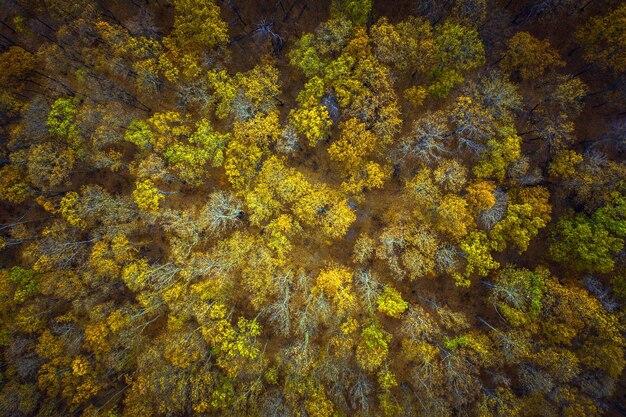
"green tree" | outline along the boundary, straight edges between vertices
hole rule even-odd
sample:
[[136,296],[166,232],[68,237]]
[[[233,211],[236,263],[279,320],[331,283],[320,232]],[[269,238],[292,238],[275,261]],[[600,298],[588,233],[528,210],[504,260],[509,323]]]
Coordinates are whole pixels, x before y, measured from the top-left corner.
[[335,17],[340,16],[344,16],[356,25],[365,25],[370,17],[373,4],[373,0],[333,0],[331,7],[331,15]]
[[607,273],[613,270],[615,265],[614,256],[624,248],[624,236],[626,236],[626,204],[623,196],[615,196],[613,203],[597,210],[590,216],[583,213],[576,213],[570,212],[559,218],[552,232],[549,251],[552,258],[556,261],[569,266],[576,271],[595,272]]

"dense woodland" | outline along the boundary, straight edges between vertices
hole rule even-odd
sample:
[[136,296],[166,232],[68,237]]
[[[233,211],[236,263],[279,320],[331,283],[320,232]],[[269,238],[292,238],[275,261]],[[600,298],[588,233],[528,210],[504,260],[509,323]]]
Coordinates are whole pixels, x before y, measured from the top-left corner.
[[626,3],[618,0],[127,0],[0,0],[0,416],[261,416],[265,417],[414,416],[534,417],[624,415],[626,266]]

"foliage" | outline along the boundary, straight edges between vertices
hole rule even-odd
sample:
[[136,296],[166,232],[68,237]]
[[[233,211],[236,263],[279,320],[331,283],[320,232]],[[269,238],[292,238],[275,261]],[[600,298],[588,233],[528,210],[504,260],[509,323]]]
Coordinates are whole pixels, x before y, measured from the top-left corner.
[[138,207],[143,210],[154,212],[158,211],[160,200],[164,198],[164,196],[158,189],[151,180],[147,179],[137,183],[133,195],[135,201]]
[[494,249],[501,251],[505,249],[506,245],[506,241],[511,241],[517,248],[520,253],[526,250],[531,240],[538,234],[539,230],[545,227],[551,218],[550,214],[552,209],[549,203],[549,192],[544,187],[529,187],[514,191],[510,200],[506,216],[491,229],[490,234],[494,245]]
[[518,71],[523,79],[534,79],[543,75],[545,71],[554,69],[566,65],[560,58],[558,52],[551,48],[549,41],[537,39],[527,32],[518,32],[507,41],[508,49],[501,63],[501,67],[507,71]]
[[408,303],[402,299],[401,294],[397,290],[392,287],[386,286],[381,293],[378,298],[378,311],[382,312],[387,315],[391,317],[400,318],[401,314],[407,309]]
[[366,24],[371,12],[373,4],[373,0],[333,0],[331,7],[331,15],[343,15],[357,25],[362,25]]
[[491,245],[485,234],[481,231],[473,231],[460,244],[460,248],[467,260],[467,264],[463,274],[456,273],[454,276],[457,285],[465,287],[471,284],[469,277],[475,273],[479,276],[487,276],[490,271],[499,267],[499,263],[493,259],[490,253]]
[[176,0],[168,1],[23,0],[3,2],[0,73],[0,414],[11,416],[333,416],[594,416],[614,414],[624,366],[624,303],[626,299],[626,184],[624,102],[624,5],[599,2],[450,0],[409,2],[335,0],[331,2]]
[[560,218],[553,229],[549,248],[551,257],[558,262],[567,262],[574,270],[590,272],[609,272],[613,270],[615,265],[614,256],[623,249],[626,232],[626,222],[625,201],[623,196],[615,195],[612,203],[597,210],[590,216],[583,213],[575,213],[571,212]]
[[375,324],[372,324],[362,329],[360,337],[361,336],[359,344],[357,345],[356,356],[359,363],[362,368],[367,371],[372,371],[379,368],[388,355],[389,343],[391,340],[391,336]]
[[583,26],[579,29],[576,35],[579,43],[583,46],[585,53],[585,59],[590,62],[595,62],[616,72],[622,72],[626,67],[626,53],[623,46],[623,42],[625,34],[624,23],[626,20],[626,6],[622,5],[607,13],[606,15],[593,17]]

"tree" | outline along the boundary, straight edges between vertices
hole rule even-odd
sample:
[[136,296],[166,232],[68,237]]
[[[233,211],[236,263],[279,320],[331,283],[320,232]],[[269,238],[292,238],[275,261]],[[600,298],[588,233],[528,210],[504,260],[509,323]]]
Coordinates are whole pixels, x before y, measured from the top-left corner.
[[499,132],[500,137],[497,139],[489,139],[486,143],[486,148],[479,161],[473,168],[473,172],[478,178],[485,179],[495,179],[502,181],[506,175],[508,169],[521,155],[521,138],[512,129],[506,128]]
[[305,33],[301,38],[297,40],[293,49],[289,52],[290,62],[293,66],[299,67],[308,78],[320,74],[325,64],[322,59],[318,54],[314,45],[315,39],[314,34],[310,33]]
[[549,174],[555,176],[565,178],[571,178],[577,171],[576,166],[583,161],[583,156],[580,154],[572,150],[561,150],[555,154],[549,166]]
[[195,0],[176,0],[174,6],[176,11],[173,31],[171,37],[176,42],[177,46],[183,49],[199,50],[204,48],[210,49],[217,45],[225,43],[228,39],[226,23],[220,19],[220,8],[212,2],[199,2]]
[[346,192],[355,196],[355,198],[361,198],[360,194],[364,191],[375,189],[383,188],[386,182],[391,177],[392,171],[389,166],[382,166],[375,162],[371,161],[364,164],[366,165],[355,172],[351,173],[347,181],[341,184],[342,189]]
[[356,357],[359,364],[366,371],[371,372],[379,368],[387,357],[389,350],[389,343],[391,340],[391,336],[376,324],[372,324],[362,329],[361,334],[360,341],[356,349]]
[[196,186],[201,184],[206,177],[206,167],[209,163],[212,167],[219,167],[223,164],[224,158],[224,150],[228,141],[230,138],[230,134],[222,134],[215,132],[208,120],[202,119],[197,125],[197,130],[188,139],[189,144],[185,144],[178,142],[174,143],[165,150],[163,157],[176,173],[179,178]]
[[21,47],[13,45],[8,48],[0,54],[0,81],[5,88],[0,96],[0,108],[3,112],[12,113],[16,112],[19,108],[22,101],[19,97],[23,96],[23,91],[27,86],[27,80],[32,76],[37,64],[37,57]]
[[30,147],[28,154],[27,170],[29,182],[36,187],[46,190],[57,186],[67,181],[76,162],[76,154],[71,149],[66,148],[59,144],[51,142],[47,142]]
[[505,387],[499,387],[492,393],[483,393],[482,397],[477,407],[477,416],[482,417],[495,417],[514,416],[521,415],[524,405],[524,403],[509,389]]
[[26,172],[18,166],[9,164],[0,168],[0,199],[15,204],[20,204],[32,196],[33,191],[26,180]]
[[342,317],[350,313],[356,306],[356,298],[354,294],[352,282],[354,273],[347,268],[338,266],[328,268],[321,271],[316,280],[316,287],[332,300],[337,310],[338,314]]
[[247,190],[255,176],[259,165],[262,159],[268,151],[269,146],[277,141],[281,133],[278,118],[278,114],[274,112],[267,115],[259,115],[252,119],[235,123],[233,130],[233,138],[228,144],[225,151],[225,157],[224,166],[227,177],[235,190],[239,192]]
[[378,305],[377,310],[391,317],[400,318],[402,314],[406,310],[408,306],[407,302],[403,300],[401,294],[397,290],[392,287],[387,285],[383,289],[382,293],[378,296]]
[[122,72],[121,77],[131,73],[136,77],[135,83],[139,90],[145,93],[154,93],[163,84],[158,73],[160,69],[158,58],[163,52],[163,46],[153,38],[142,36],[132,36],[127,29],[121,26],[103,21],[99,21],[94,26],[108,47],[107,54],[95,55],[99,66],[105,68],[109,67],[111,72]]
[[13,301],[17,303],[22,303],[39,291],[38,284],[38,276],[31,270],[25,269],[15,265],[9,272],[9,281],[15,286],[13,298]]
[[425,168],[417,172],[418,173],[405,183],[404,195],[406,200],[413,209],[414,215],[418,217],[429,217],[434,209],[441,200],[442,192],[436,185],[432,177],[432,170]]
[[401,71],[415,71],[425,72],[433,65],[434,45],[434,38],[430,22],[411,16],[406,20],[394,25],[389,23],[387,18],[383,16],[370,28],[370,34],[374,47],[374,51],[378,59],[385,64],[392,65]]
[[290,120],[297,132],[305,136],[308,142],[309,146],[314,146],[322,140],[327,134],[332,122],[330,116],[326,107],[320,104],[324,91],[323,81],[317,77],[313,77],[306,83],[304,88],[298,95],[297,100],[299,108],[290,112]]
[[467,234],[468,230],[473,224],[473,220],[468,209],[466,200],[453,194],[449,194],[444,196],[436,209],[435,220],[436,229],[451,236],[455,239],[461,239]]
[[479,154],[485,151],[485,143],[496,134],[496,122],[488,111],[482,107],[480,103],[475,102],[469,97],[462,96],[457,99],[457,103],[450,115],[450,119],[454,128],[453,132],[459,148],[464,148]]
[[518,32],[507,41],[507,50],[500,65],[506,71],[518,71],[523,79],[536,79],[540,77],[547,71],[551,71],[566,64],[562,61],[557,51],[551,48],[549,41],[537,39],[527,32]]
[[430,93],[436,97],[446,97],[453,87],[463,81],[462,73],[473,69],[485,63],[485,52],[476,30],[446,20],[444,24],[438,26],[435,31],[434,49],[435,53],[435,66],[431,73],[434,81],[429,88]]
[[470,207],[482,211],[490,210],[496,203],[496,198],[494,193],[496,186],[493,182],[485,181],[477,181],[471,183],[466,189],[467,193],[467,197],[466,199]]
[[625,34],[624,23],[626,20],[626,5],[622,5],[602,16],[597,16],[592,18],[583,26],[577,31],[576,36],[579,43],[583,46],[586,60],[593,63],[596,62],[602,66],[608,68],[617,73],[622,72],[626,69],[626,49],[623,42]]
[[549,250],[550,255],[555,261],[565,263],[576,271],[599,272],[604,273],[612,271],[615,265],[614,256],[623,249],[626,232],[624,209],[624,197],[616,196],[613,204],[606,206],[595,211],[591,216],[581,213],[570,212],[559,218],[552,232]]
[[495,282],[491,288],[491,298],[499,313],[511,324],[515,326],[529,326],[538,319],[542,309],[544,295],[547,290],[545,280],[549,278],[549,271],[539,268],[534,271],[519,268],[509,267],[500,272]]
[[227,24],[220,18],[220,8],[213,1],[207,2],[201,2],[197,0],[176,0],[174,4],[175,9],[174,18],[174,23],[171,33],[163,39],[163,44],[168,51],[159,57],[159,64],[166,78],[172,82],[178,82],[179,77],[191,80],[197,79],[200,75],[203,67],[202,61],[206,54],[211,54],[216,49],[224,46],[228,42]]
[[373,3],[372,0],[333,0],[331,7],[331,15],[335,17],[344,16],[356,25],[365,25],[367,22],[370,16]]
[[75,98],[68,98],[64,99],[59,99],[54,102],[52,106],[46,122],[50,133],[61,138],[76,150],[77,146],[79,146],[80,138],[80,132],[75,122],[75,118],[77,113],[77,107],[78,103]]
[[449,151],[446,146],[448,141],[450,128],[447,125],[445,115],[439,112],[425,115],[421,118],[414,121],[409,135],[402,140],[399,148],[400,158],[415,158],[425,163],[429,163],[437,161],[441,156]]
[[515,113],[522,108],[522,98],[516,85],[508,81],[508,77],[500,71],[495,70],[482,74],[478,82],[468,82],[468,86],[464,88],[464,94],[475,102],[481,105],[495,120],[500,121],[500,125],[510,125],[514,119]]
[[473,231],[459,244],[460,248],[467,262],[464,273],[455,273],[453,276],[458,286],[466,287],[471,284],[470,277],[475,273],[479,276],[487,276],[491,270],[496,269],[501,265],[493,259],[490,253],[491,245],[485,233],[481,231]]
[[532,238],[536,236],[541,228],[544,228],[551,219],[550,215],[552,208],[548,201],[549,199],[549,194],[548,190],[542,187],[530,187],[517,190],[511,193],[512,197],[509,204],[506,216],[491,229],[490,235],[495,249],[501,251],[505,249],[506,245],[506,241],[511,241],[518,249],[520,253],[526,250]]
[[159,203],[164,197],[163,193],[157,188],[151,180],[147,179],[136,183],[136,187],[132,194],[139,209],[152,212],[156,212],[159,207]]
[[234,116],[235,120],[248,120],[260,114],[269,114],[276,110],[278,99],[280,93],[279,72],[270,57],[264,57],[259,65],[245,73],[237,73],[234,77],[234,84],[237,88],[237,92],[232,99],[231,110]]
[[460,0],[456,2],[453,12],[465,25],[477,27],[481,25],[485,20],[487,12],[487,4],[486,0]]
[[206,224],[206,228],[213,233],[220,233],[230,228],[238,223],[243,215],[242,204],[232,195],[222,191],[216,191],[209,196],[209,200],[202,209],[200,213],[200,218],[203,225]]
[[457,193],[462,189],[466,182],[467,170],[465,167],[455,160],[446,159],[442,161],[433,173],[433,179],[442,190],[446,192]]
[[294,46],[288,53],[291,65],[297,67],[309,78],[322,75],[326,66],[341,53],[349,40],[353,30],[353,26],[351,21],[341,16],[337,16],[319,25],[314,33],[304,33],[301,38],[296,41]]
[[366,129],[366,124],[359,122],[356,118],[352,118],[340,125],[341,133],[340,138],[328,148],[328,152],[331,159],[337,161],[341,164],[344,171],[348,173],[358,170],[361,166],[364,158],[370,155],[380,147],[380,141],[372,131]]

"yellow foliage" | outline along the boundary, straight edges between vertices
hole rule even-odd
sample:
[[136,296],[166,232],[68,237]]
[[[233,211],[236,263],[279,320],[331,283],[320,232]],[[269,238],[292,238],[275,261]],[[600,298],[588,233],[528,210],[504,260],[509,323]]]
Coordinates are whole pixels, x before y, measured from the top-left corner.
[[460,197],[452,194],[445,195],[436,210],[437,229],[452,236],[454,239],[460,239],[466,235],[473,223],[473,219],[469,212],[468,208],[467,201]]
[[549,166],[549,173],[550,175],[562,178],[571,178],[577,171],[576,166],[583,161],[583,156],[575,151],[573,150],[558,150]]
[[467,192],[467,201],[470,206],[476,210],[488,210],[493,207],[496,201],[493,193],[496,187],[495,183],[488,181],[475,181],[468,186],[466,190]]
[[378,311],[379,311],[391,317],[400,318],[402,314],[408,307],[408,303],[402,299],[401,293],[392,287],[387,284],[378,298]]
[[134,199],[139,209],[152,212],[158,211],[159,203],[164,197],[164,196],[149,178],[141,181],[137,181],[135,190],[133,192]]
[[329,147],[328,152],[331,159],[340,163],[344,171],[348,174],[360,168],[365,157],[370,155],[381,145],[381,141],[371,130],[367,130],[365,123],[359,122],[356,118],[352,118],[340,125],[341,133],[338,140]]

